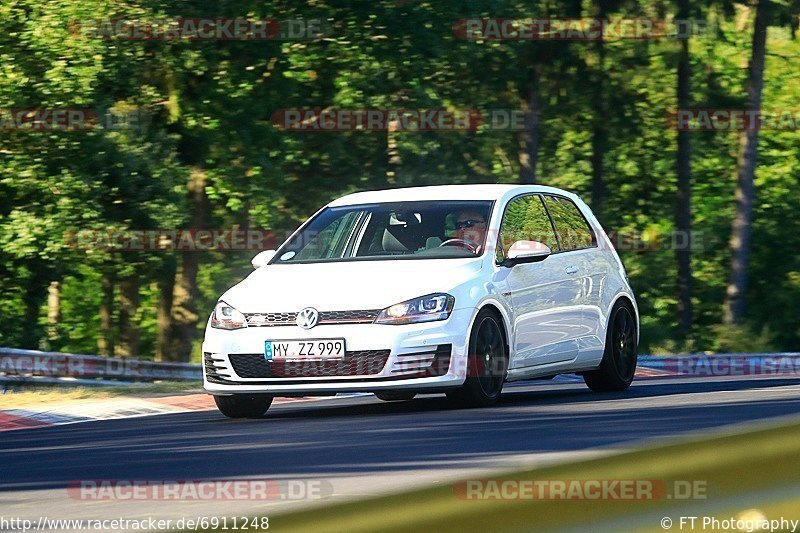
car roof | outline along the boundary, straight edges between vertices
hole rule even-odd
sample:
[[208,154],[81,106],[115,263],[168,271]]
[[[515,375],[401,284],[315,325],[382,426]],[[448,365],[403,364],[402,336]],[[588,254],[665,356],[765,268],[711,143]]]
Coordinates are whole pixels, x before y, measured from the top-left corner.
[[551,187],[536,185],[493,184],[471,184],[467,185],[447,185],[401,188],[352,193],[332,201],[328,206],[341,206],[361,204],[426,200],[499,200],[526,193],[554,193],[563,195],[573,199],[580,199],[575,195],[563,190]]

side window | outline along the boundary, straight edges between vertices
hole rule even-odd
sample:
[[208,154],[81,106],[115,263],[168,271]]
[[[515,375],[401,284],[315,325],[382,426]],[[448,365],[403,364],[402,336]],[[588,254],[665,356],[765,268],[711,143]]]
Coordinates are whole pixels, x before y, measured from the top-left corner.
[[509,202],[506,208],[500,231],[500,246],[498,246],[498,260],[502,260],[507,254],[508,250],[515,241],[522,240],[534,240],[544,243],[554,251],[558,250],[558,245],[554,231],[540,196],[535,194],[516,198]]
[[596,244],[596,237],[585,219],[573,202],[565,198],[546,195],[545,201],[557,233],[562,251],[576,250],[591,247]]

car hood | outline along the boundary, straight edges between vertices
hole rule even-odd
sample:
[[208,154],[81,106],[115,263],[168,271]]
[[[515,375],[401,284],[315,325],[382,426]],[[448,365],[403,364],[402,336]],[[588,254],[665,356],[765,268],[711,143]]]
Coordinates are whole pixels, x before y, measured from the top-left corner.
[[321,311],[381,309],[405,300],[437,292],[447,292],[471,278],[481,269],[482,261],[479,257],[466,259],[369,261],[282,265],[269,265],[256,270],[240,283],[225,292],[220,299],[244,313],[293,312],[309,306]]

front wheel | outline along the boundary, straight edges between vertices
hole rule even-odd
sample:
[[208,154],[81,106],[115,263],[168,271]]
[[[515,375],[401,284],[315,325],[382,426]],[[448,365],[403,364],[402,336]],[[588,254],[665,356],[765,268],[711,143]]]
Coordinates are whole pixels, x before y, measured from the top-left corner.
[[215,403],[221,413],[230,418],[259,418],[264,415],[270,406],[273,400],[273,396],[262,394],[236,394],[229,396],[214,396]]
[[596,392],[609,392],[626,390],[633,380],[637,364],[637,327],[632,309],[629,304],[620,300],[612,309],[610,316],[604,353],[600,366],[595,370],[583,374],[584,380],[590,389]]
[[508,357],[503,330],[496,315],[488,310],[479,312],[470,335],[467,375],[464,385],[460,389],[447,393],[448,397],[463,405],[472,406],[490,406],[499,400],[505,379],[508,366]]

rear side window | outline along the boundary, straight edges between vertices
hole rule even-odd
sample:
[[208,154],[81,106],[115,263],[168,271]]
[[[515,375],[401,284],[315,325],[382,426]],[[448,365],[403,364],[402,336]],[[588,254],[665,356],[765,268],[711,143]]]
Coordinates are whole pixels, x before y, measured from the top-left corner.
[[500,247],[498,247],[498,260],[502,260],[506,256],[511,245],[518,240],[532,240],[542,242],[554,250],[558,250],[558,243],[540,195],[528,195],[515,198],[508,203],[503,219],[500,232],[500,239],[503,255],[500,254]]
[[596,238],[588,223],[577,207],[571,200],[561,197],[545,195],[545,202],[549,213],[552,219],[560,245],[560,251],[566,251],[577,250],[596,246]]

